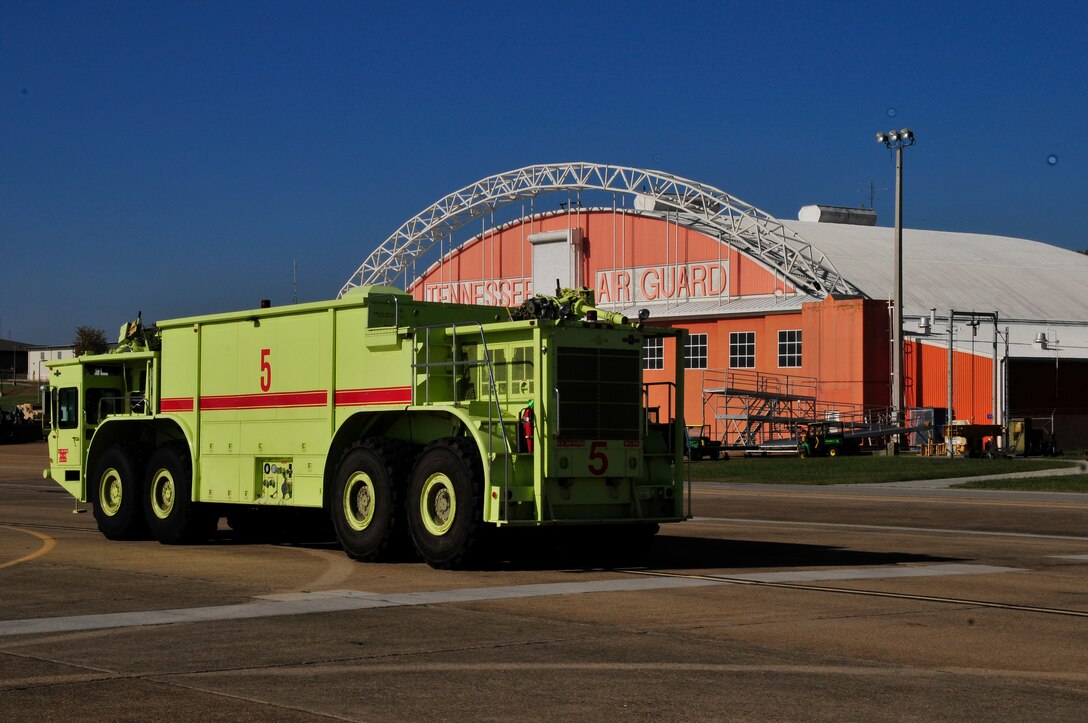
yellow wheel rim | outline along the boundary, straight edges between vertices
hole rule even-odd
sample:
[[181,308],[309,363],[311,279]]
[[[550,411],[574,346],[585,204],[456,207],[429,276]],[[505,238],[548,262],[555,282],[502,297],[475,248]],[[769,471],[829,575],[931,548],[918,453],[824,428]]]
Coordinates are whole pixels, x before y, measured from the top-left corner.
[[434,536],[442,536],[450,530],[454,522],[456,511],[456,496],[452,482],[447,475],[439,472],[428,477],[422,488],[420,503],[422,521],[427,531]]
[[170,470],[164,468],[157,471],[152,479],[150,500],[153,513],[160,519],[167,519],[174,508],[176,489],[175,481]]
[[376,496],[373,482],[367,474],[358,472],[349,479],[344,489],[343,504],[345,519],[351,528],[357,531],[362,531],[370,525],[374,517]]
[[123,497],[123,486],[120,474],[115,468],[109,468],[101,475],[98,498],[100,507],[105,514],[112,517],[120,511]]

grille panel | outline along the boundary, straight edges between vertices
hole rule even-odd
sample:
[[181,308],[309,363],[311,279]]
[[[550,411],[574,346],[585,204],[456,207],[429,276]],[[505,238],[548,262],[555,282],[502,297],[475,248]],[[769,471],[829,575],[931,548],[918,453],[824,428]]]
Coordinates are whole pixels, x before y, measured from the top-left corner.
[[560,439],[631,440],[639,438],[641,409],[640,350],[559,347],[557,361],[557,386],[559,391]]

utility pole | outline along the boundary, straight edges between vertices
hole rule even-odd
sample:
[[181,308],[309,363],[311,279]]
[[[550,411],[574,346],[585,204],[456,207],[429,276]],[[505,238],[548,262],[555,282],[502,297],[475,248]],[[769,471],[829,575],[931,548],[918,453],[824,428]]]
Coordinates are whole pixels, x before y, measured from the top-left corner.
[[904,423],[903,414],[904,391],[903,368],[903,295],[902,254],[902,203],[903,149],[915,143],[914,134],[908,128],[898,131],[880,132],[876,133],[876,140],[896,152],[895,244],[893,299],[893,390],[892,394],[893,424],[901,427]]

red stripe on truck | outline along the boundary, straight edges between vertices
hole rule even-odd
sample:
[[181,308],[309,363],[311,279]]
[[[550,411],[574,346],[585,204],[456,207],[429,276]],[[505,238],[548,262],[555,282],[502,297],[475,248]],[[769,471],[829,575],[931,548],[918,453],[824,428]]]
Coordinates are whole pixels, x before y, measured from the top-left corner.
[[[202,411],[315,407],[326,406],[328,402],[328,393],[322,389],[317,391],[203,396],[199,399]],[[412,400],[412,387],[399,387],[338,390],[335,394],[336,406],[362,406],[392,404],[410,404]],[[194,399],[190,397],[162,398],[160,406],[162,413],[194,412]]]
[[192,397],[186,398],[162,398],[160,406],[162,413],[192,412],[194,408],[194,402]]
[[410,404],[412,400],[412,389],[409,385],[402,387],[376,388],[343,390],[338,390],[335,395],[336,406],[358,406],[388,404]]
[[205,411],[277,408],[317,407],[327,405],[328,397],[327,391],[318,391],[270,393],[256,394],[204,396],[200,398],[201,409]]

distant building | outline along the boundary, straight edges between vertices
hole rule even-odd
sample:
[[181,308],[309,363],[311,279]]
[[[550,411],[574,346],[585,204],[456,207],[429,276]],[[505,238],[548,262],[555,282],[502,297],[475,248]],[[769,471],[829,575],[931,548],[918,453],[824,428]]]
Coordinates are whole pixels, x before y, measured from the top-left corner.
[[10,383],[17,379],[25,379],[27,371],[27,357],[26,352],[30,345],[10,340],[0,339],[0,382]]
[[74,347],[59,347],[29,346],[26,351],[26,380],[31,381],[46,381],[48,376],[47,362],[56,360],[74,358]]

